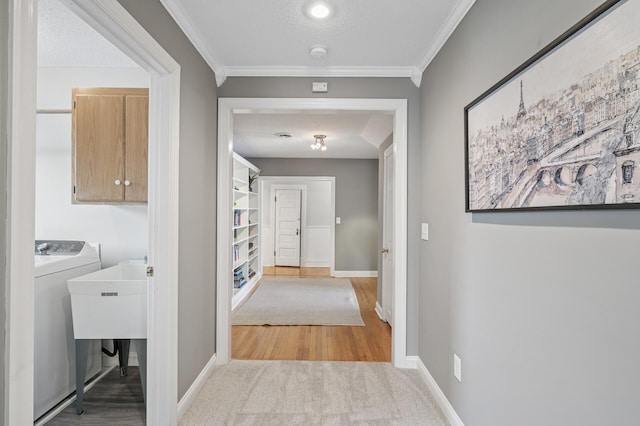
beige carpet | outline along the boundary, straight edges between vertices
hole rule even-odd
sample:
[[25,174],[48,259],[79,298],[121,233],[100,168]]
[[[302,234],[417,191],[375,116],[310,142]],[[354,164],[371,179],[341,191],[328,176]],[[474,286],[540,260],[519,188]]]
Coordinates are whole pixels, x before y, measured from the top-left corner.
[[256,291],[232,316],[232,325],[330,325],[361,326],[365,325],[361,317],[357,297],[349,279],[321,278],[270,278],[264,278]]
[[224,425],[303,425],[307,426],[322,425],[414,425],[443,426],[448,424],[427,387],[416,370],[399,370],[386,363],[279,361],[233,361],[228,365],[217,367],[179,424],[183,426]]

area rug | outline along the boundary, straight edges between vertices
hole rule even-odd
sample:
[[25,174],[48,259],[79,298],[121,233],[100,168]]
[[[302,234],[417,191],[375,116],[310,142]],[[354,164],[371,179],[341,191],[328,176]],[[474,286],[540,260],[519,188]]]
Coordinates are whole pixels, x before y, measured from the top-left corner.
[[227,425],[249,425],[254,426],[279,425],[324,426],[328,425],[443,426],[449,425],[431,392],[417,370],[399,369],[385,363],[357,362],[259,361],[234,361],[216,368],[180,421],[180,426]]
[[355,292],[348,279],[323,278],[279,278],[264,278],[256,291],[232,316],[232,325],[321,325],[364,326]]

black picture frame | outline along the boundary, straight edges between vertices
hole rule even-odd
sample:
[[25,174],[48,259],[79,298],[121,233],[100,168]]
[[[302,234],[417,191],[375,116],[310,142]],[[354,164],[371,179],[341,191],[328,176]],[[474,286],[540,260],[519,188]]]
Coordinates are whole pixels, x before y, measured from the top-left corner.
[[633,0],[609,0],[599,7],[464,108],[465,138],[465,207],[467,212],[481,212],[627,208],[640,208],[640,26],[636,23],[640,12],[640,2]]

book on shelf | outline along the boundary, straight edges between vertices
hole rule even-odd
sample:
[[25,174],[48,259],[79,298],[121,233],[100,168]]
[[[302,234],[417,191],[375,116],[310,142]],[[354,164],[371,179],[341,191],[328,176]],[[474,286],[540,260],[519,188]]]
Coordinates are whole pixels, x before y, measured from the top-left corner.
[[248,268],[248,274],[249,278],[252,278],[256,273],[252,268]]
[[242,216],[241,214],[241,210],[235,209],[234,212],[234,226],[241,226],[242,224],[242,219],[241,221]]
[[234,270],[234,288],[240,288],[246,284],[246,280],[244,276],[243,271],[241,268],[237,268],[239,269]]
[[240,255],[240,249],[239,245],[233,245],[233,251],[232,249],[233,259],[233,263],[237,263],[239,261]]

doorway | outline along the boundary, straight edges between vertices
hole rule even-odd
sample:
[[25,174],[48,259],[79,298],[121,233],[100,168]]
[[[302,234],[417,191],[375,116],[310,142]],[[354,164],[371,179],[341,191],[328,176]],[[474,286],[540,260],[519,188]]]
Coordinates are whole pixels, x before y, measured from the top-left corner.
[[[219,237],[218,241],[217,310],[217,361],[222,364],[229,362],[231,343],[231,325],[230,316],[231,298],[230,283],[232,279],[232,268],[230,252],[232,238],[231,233],[231,217],[228,213],[231,209],[231,161],[233,150],[233,118],[235,114],[252,113],[274,113],[286,111],[306,112],[323,111],[371,111],[393,115],[394,153],[395,170],[406,170],[407,158],[407,101],[396,99],[318,99],[220,98],[219,102],[218,157],[218,223]],[[406,284],[407,199],[407,175],[403,173],[397,175],[394,184],[394,204],[396,208],[396,219],[394,223],[394,233],[396,237],[392,249],[394,253],[394,326],[392,341],[392,363],[397,367],[407,367],[411,366],[406,354]]]
[[[148,281],[148,367],[147,420],[148,424],[175,423],[177,415],[177,332],[177,315],[178,205],[177,201],[178,176],[177,157],[171,154],[178,151],[180,67],[122,6],[115,2],[87,2],[80,0],[69,0],[64,4],[117,47],[125,52],[150,74],[149,139],[157,142],[149,146],[149,217],[149,264],[156,267]],[[35,196],[35,110],[36,52],[37,0],[11,0],[9,21],[14,22],[10,59],[10,111],[8,194],[8,270],[7,331],[5,424],[32,424],[33,391],[34,286],[24,284],[33,281],[34,269],[33,255]]]

